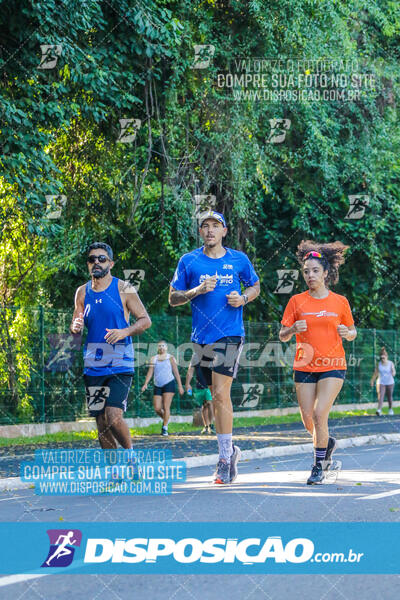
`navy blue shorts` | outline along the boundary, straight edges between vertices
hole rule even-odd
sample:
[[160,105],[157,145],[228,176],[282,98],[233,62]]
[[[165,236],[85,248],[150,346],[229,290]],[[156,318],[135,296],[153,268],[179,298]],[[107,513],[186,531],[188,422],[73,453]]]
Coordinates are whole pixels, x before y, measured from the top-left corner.
[[175,393],[176,389],[175,379],[173,379],[162,387],[156,386],[154,386],[154,392],[153,392],[155,396],[162,396],[163,393]]
[[90,416],[95,416],[104,413],[106,406],[111,406],[120,408],[125,412],[127,408],[127,400],[133,377],[133,373],[120,373],[122,374],[104,375],[96,376],[84,375],[84,379],[87,405]]
[[307,372],[296,370],[294,370],[294,381],[301,383],[317,383],[319,380],[330,377],[342,379],[344,380],[346,376],[346,370],[331,370],[323,372]]
[[212,384],[212,371],[234,378],[236,378],[241,353],[243,348],[244,338],[240,336],[228,336],[220,339],[213,343],[207,344],[193,344],[194,355],[192,358],[192,364],[200,369],[203,379],[208,387]]

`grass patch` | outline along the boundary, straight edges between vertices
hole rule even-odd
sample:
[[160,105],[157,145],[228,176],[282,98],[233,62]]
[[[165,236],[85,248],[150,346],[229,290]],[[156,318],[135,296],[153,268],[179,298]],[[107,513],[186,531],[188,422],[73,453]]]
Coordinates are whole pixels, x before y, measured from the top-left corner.
[[[0,438],[0,447],[5,447],[29,445],[45,445],[50,446],[54,443],[69,442],[67,443],[93,441],[97,440],[97,431],[89,431],[87,432],[62,432],[30,437]],[[240,417],[234,419],[234,428],[247,427],[251,427],[282,424],[288,424],[301,421],[300,414],[297,413],[289,415],[281,416],[259,417]],[[340,419],[375,415],[375,409],[369,409],[367,410],[352,410],[341,412],[333,411],[330,415],[330,419]],[[161,422],[141,428],[130,428],[132,437],[147,435],[159,435],[161,428]],[[200,427],[193,427],[191,423],[169,423],[169,432],[173,434],[187,432],[199,432]],[[394,414],[400,414],[400,407],[394,409]]]

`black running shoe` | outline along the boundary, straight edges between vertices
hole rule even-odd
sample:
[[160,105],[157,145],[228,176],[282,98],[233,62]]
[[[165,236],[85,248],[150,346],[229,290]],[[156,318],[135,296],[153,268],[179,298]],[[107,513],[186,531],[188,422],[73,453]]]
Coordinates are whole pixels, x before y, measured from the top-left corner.
[[323,482],[324,478],[324,472],[321,463],[318,463],[312,467],[311,475],[310,476],[307,481],[307,485],[319,484]]
[[331,437],[329,437],[328,442],[328,444],[326,452],[325,459],[322,464],[323,464],[323,470],[325,471],[329,470],[330,467],[332,463],[332,458],[331,458],[334,451],[336,450],[337,446],[337,442],[335,438]]

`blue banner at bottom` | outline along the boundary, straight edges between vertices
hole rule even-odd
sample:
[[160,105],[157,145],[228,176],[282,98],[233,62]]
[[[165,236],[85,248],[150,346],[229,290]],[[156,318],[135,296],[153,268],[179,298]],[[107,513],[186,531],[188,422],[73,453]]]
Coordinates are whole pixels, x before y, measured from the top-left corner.
[[[0,523],[1,548],[0,553],[0,567],[3,574],[39,573],[44,574],[78,573],[99,574],[107,573],[178,574],[249,573],[294,574],[400,574],[400,523],[265,523],[167,522],[135,523],[129,522],[63,523],[63,529],[56,523],[26,523]],[[11,545],[5,540],[13,540]]]

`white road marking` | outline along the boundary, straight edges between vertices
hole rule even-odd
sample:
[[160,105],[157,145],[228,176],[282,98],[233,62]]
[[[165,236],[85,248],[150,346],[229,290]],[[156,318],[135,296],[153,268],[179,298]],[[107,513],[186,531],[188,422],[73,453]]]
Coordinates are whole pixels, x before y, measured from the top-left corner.
[[369,495],[358,498],[359,500],[374,499],[378,499],[395,495],[399,495],[400,493],[400,489],[396,489],[390,491],[374,494]]
[[6,576],[0,578],[0,588],[5,586],[23,582],[26,581],[37,578],[48,576],[51,573],[44,573],[40,574],[22,574]]
[[382,450],[381,446],[375,446],[377,447],[369,448],[365,447],[361,447],[359,448],[360,452],[366,452],[377,451],[382,452]]
[[20,498],[24,498],[27,496],[15,496],[13,497],[9,497],[0,499],[0,503],[2,501],[8,501]]
[[[26,581],[51,575],[51,572],[32,572],[34,573],[9,575],[4,577],[0,577],[0,587],[11,585]],[[81,568],[84,563],[84,560],[78,560],[68,567],[68,573],[64,573],[69,575],[72,571],[76,569]],[[51,571],[51,569],[48,570]]]

